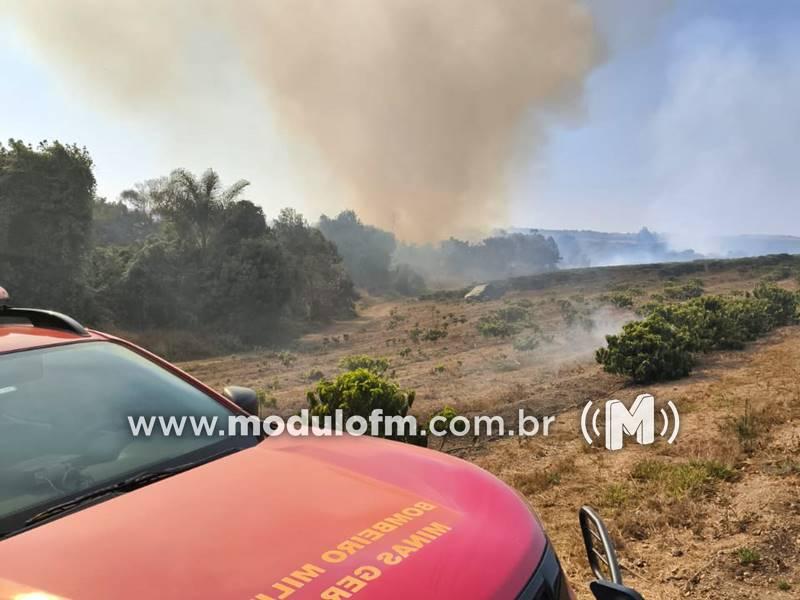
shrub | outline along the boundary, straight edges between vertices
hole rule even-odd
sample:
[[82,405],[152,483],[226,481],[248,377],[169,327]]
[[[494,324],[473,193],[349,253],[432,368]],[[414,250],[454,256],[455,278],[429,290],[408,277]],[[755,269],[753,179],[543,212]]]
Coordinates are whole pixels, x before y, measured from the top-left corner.
[[307,376],[310,381],[318,381],[324,378],[324,374],[321,370],[317,369],[311,369],[308,374]]
[[[738,297],[728,299],[725,305],[726,317],[728,321],[728,339],[732,342],[727,344],[727,348],[735,348],[738,341],[745,342],[752,341],[768,333],[772,327],[769,316],[767,303],[762,299]],[[726,346],[724,339],[717,345],[723,350]]]
[[533,302],[528,298],[522,298],[512,301],[511,303],[512,306],[520,307],[524,309],[528,309],[533,307]]
[[[448,405],[443,408],[432,415],[427,424],[427,431],[429,432],[433,430],[431,423],[435,417],[442,417],[436,421],[436,427],[437,431],[447,432],[453,419],[460,414],[452,407]],[[440,449],[444,447],[447,436],[446,434],[441,436],[441,440]]]
[[533,326],[533,324],[530,312],[526,307],[518,305],[511,305],[500,309],[494,310],[479,319],[476,325],[479,333],[485,337],[509,337],[518,333],[527,327]]
[[389,314],[390,318],[387,324],[387,329],[394,329],[398,327],[401,323],[407,319],[407,316],[398,313],[397,308],[392,308]]
[[763,280],[767,282],[777,282],[785,280],[797,275],[797,272],[787,265],[783,265],[775,268],[764,276]]
[[435,342],[448,336],[447,326],[446,322],[442,328],[432,328],[422,329],[417,325],[408,332],[409,339],[415,343],[419,343],[421,341],[430,341]]
[[687,376],[692,366],[692,353],[741,348],[748,342],[759,338],[778,326],[797,322],[798,295],[775,286],[760,284],[754,292],[743,297],[703,296],[678,304],[649,304],[644,310],[645,318],[625,325],[619,336],[607,336],[608,347],[597,351],[596,358],[608,372],[630,375],[636,381],[642,383]]
[[702,280],[695,278],[681,285],[673,282],[664,287],[664,295],[667,299],[674,300],[686,300],[699,297],[704,294],[704,285]]
[[634,302],[632,294],[625,292],[614,292],[611,294],[602,296],[600,300],[610,303],[619,308],[629,308],[633,306]]
[[588,333],[592,333],[596,328],[596,324],[594,320],[590,317],[585,315],[581,315],[578,320],[578,324],[580,328],[584,331]]
[[753,295],[756,299],[764,300],[767,304],[767,313],[771,320],[771,327],[787,325],[797,322],[798,318],[797,314],[798,300],[795,294],[777,286],[762,283],[754,290]]
[[561,299],[558,303],[562,317],[567,327],[571,327],[575,325],[579,316],[579,312],[578,311],[569,300]]
[[515,339],[512,344],[514,349],[518,351],[532,351],[539,347],[541,343],[541,336],[537,333],[532,333],[534,334],[523,335]]
[[284,367],[288,367],[292,365],[298,359],[295,355],[290,352],[286,351],[281,351],[276,355],[278,360]]
[[260,389],[256,391],[259,410],[260,415],[264,410],[269,409],[273,409],[277,408],[277,399],[266,390],[264,389]]
[[729,417],[728,428],[734,432],[742,449],[749,454],[754,450],[759,434],[761,423],[760,415],[753,412],[750,399],[746,399],[743,413],[736,417]]
[[659,315],[653,315],[641,321],[635,321],[625,325],[621,334],[606,336],[607,348],[601,348],[596,353],[596,360],[602,364],[607,372],[630,376],[636,383],[646,383],[662,380],[679,378],[688,375],[693,364],[693,359],[690,349],[689,337],[683,329],[674,326]]
[[510,337],[522,329],[516,324],[506,322],[489,316],[485,316],[480,318],[476,326],[480,334],[485,337]]
[[372,357],[363,355],[351,355],[344,358],[339,363],[340,368],[349,371],[354,371],[360,369],[364,369],[378,375],[382,375],[390,368],[390,361],[384,357]]
[[448,334],[447,329],[447,323],[444,328],[429,328],[423,331],[420,337],[423,341],[432,341],[434,342],[440,339],[446,338]]
[[[313,390],[306,393],[311,416],[332,416],[338,408],[342,411],[344,419],[354,416],[360,416],[368,419],[374,410],[381,409],[384,416],[406,416],[414,401],[415,392],[401,389],[398,385],[365,368],[361,368],[341,374],[332,381],[326,380],[320,381]],[[378,436],[399,439],[397,435],[388,435],[388,431],[380,430]],[[422,443],[421,439],[406,437],[402,441]]]
[[736,554],[740,564],[743,566],[751,565],[757,563],[761,560],[760,552],[756,549],[748,547],[742,547],[736,550]]
[[[663,305],[655,308],[651,314],[659,316],[671,324],[684,330],[689,338],[689,349],[693,352],[708,352],[715,349],[737,349],[744,345],[746,329],[733,318],[730,312],[729,300],[719,296],[710,296],[696,299],[683,304]],[[750,308],[742,305],[741,309]]]
[[440,418],[437,422],[437,429],[441,431],[447,430],[450,424],[455,417],[460,414],[451,406],[447,405],[442,409],[433,414],[429,420],[428,425],[428,430],[431,430],[430,422],[437,417],[441,417],[445,420],[443,422]]
[[639,306],[635,311],[638,316],[642,317],[646,317],[653,313],[659,309],[663,306],[663,300],[654,300],[645,303]]
[[705,269],[705,264],[701,261],[693,261],[691,262],[683,262],[664,264],[658,270],[659,275],[664,278],[677,277],[697,273]]
[[570,301],[562,299],[558,301],[561,314],[566,326],[570,328],[578,327],[589,333],[593,331],[595,327],[595,323],[591,318],[586,310],[578,310]]

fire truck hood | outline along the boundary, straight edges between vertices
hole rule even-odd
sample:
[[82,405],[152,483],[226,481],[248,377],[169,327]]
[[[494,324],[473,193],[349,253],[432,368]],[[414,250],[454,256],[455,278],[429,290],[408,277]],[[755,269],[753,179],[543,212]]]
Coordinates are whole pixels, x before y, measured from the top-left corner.
[[191,598],[221,600],[377,599],[516,598],[536,569],[547,544],[543,531],[523,501],[509,488],[483,470],[453,457],[408,445],[369,438],[296,438],[282,436],[62,517],[0,542],[0,600],[49,600],[59,598],[79,600],[140,600],[144,598]]

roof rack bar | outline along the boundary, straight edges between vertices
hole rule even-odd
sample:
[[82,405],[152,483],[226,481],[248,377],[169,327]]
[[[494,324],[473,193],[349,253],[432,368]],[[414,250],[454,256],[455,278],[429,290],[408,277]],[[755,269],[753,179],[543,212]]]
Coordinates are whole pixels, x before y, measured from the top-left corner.
[[90,335],[86,329],[77,321],[71,317],[57,312],[47,310],[23,308],[14,308],[6,306],[0,306],[0,320],[3,317],[9,317],[27,319],[34,327],[38,327],[68,331],[84,337],[89,337]]

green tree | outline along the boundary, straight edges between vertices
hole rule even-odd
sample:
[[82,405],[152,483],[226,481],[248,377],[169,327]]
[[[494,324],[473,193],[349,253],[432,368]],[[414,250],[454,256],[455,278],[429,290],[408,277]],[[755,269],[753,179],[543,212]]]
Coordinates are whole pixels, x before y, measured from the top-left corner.
[[138,330],[169,327],[178,328],[193,325],[200,298],[191,296],[187,291],[186,282],[196,280],[190,275],[195,272],[192,265],[183,260],[174,239],[159,238],[150,241],[132,253],[109,297],[115,321]]
[[142,242],[149,236],[155,234],[158,230],[158,224],[150,214],[144,210],[130,207],[124,202],[109,202],[104,198],[95,198],[93,206],[93,241],[95,245],[103,246],[110,245],[129,245]]
[[0,143],[0,277],[19,302],[36,304],[82,313],[86,311],[87,297],[83,290],[85,260],[89,252],[95,182],[91,157],[85,149],[56,142],[42,142],[35,148],[12,138],[5,147]]
[[133,188],[125,190],[120,194],[120,201],[129,206],[134,210],[150,215],[160,206],[167,202],[167,196],[170,192],[170,178],[165,176],[134,184]]
[[203,321],[251,343],[264,342],[274,338],[280,327],[287,303],[293,293],[291,275],[287,268],[287,258],[275,239],[270,236],[264,235],[241,239],[237,244],[228,246],[215,253],[204,270],[204,285],[198,301],[202,307]]
[[172,223],[182,238],[188,238],[192,244],[200,249],[201,255],[205,255],[210,238],[225,208],[241,195],[250,182],[241,180],[227,188],[223,188],[218,174],[212,169],[206,170],[199,178],[185,169],[176,169],[170,176],[165,190],[155,198],[156,210]]
[[362,223],[354,211],[342,211],[337,217],[332,218],[322,215],[319,224],[319,229],[327,239],[333,242],[341,255],[346,268],[356,285],[374,291],[385,291],[389,285],[392,256],[396,246],[396,240],[392,233]]
[[272,225],[272,230],[287,259],[287,268],[290,279],[291,296],[288,307],[290,314],[303,320],[322,321],[336,317],[352,315],[354,302],[357,296],[354,290],[353,283],[342,265],[342,259],[333,243],[326,239],[318,229],[310,227],[301,215],[292,209],[283,209]]

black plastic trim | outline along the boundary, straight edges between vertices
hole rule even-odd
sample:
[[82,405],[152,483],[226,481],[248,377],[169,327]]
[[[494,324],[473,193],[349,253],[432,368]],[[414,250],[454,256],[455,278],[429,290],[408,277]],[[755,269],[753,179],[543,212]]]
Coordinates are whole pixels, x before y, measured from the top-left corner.
[[559,561],[552,546],[548,540],[545,551],[530,580],[516,598],[516,600],[563,600],[569,598],[566,586],[566,582]]
[[90,337],[89,332],[77,321],[71,317],[57,312],[39,309],[0,307],[0,324],[5,316],[14,319],[23,319],[29,321],[32,326],[36,327],[67,331],[71,332],[83,337]]

